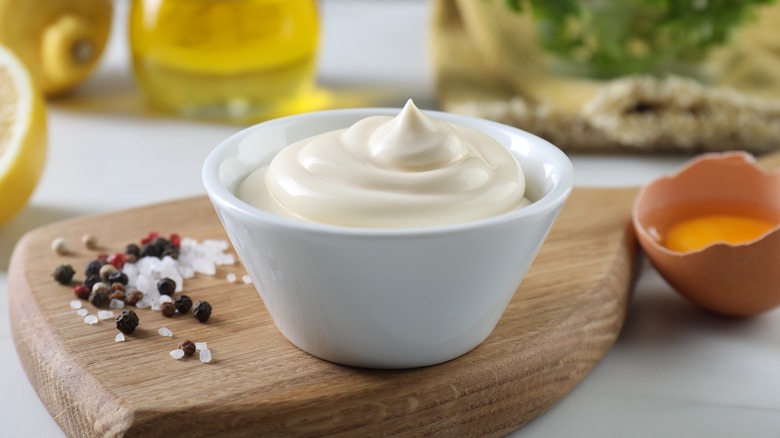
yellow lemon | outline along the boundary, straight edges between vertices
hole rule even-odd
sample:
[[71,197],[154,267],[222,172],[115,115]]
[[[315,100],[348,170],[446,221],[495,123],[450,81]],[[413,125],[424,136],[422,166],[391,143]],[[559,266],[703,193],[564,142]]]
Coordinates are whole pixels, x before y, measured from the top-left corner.
[[42,96],[35,86],[27,69],[17,57],[8,49],[0,46],[0,224],[4,223],[23,207],[32,193],[43,171],[46,153],[46,112]]
[[97,64],[109,36],[113,11],[113,0],[0,0],[0,43],[13,50],[28,68],[37,86],[46,96],[50,96],[67,92],[80,83],[88,76]]

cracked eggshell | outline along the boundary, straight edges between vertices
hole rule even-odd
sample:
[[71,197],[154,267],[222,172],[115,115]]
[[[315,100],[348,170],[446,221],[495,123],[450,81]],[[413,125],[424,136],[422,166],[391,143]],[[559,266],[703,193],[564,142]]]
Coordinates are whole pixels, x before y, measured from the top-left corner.
[[726,213],[749,215],[759,210],[780,225],[780,172],[768,173],[759,167],[751,155],[740,152],[705,154],[691,161],[676,174],[653,181],[642,189],[635,201],[632,218],[637,237],[646,255],[657,270],[674,289],[693,303],[711,312],[731,316],[752,316],[769,310],[780,305],[780,226],[754,240],[740,244],[715,243],[700,250],[682,253],[670,250],[663,245],[663,237],[667,229],[682,216],[716,213],[715,208],[727,208]]

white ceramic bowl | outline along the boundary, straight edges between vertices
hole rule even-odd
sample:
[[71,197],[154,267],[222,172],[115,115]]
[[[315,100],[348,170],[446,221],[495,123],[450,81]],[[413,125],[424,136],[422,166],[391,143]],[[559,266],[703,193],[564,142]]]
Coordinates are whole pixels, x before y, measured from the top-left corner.
[[458,357],[474,348],[489,336],[517,289],[572,188],[574,171],[566,155],[545,140],[513,127],[471,117],[427,111],[434,118],[475,128],[489,135],[508,148],[520,162],[527,179],[527,194],[534,204],[502,215],[462,224],[419,228],[354,228],[308,223],[274,215],[251,206],[232,194],[237,184],[251,171],[267,163],[280,149],[294,142],[327,131],[344,128],[370,115],[397,115],[401,109],[352,109],[309,113],[277,119],[247,128],[220,143],[206,159],[202,175],[206,190],[238,254],[279,330],[288,340],[306,352],[326,360],[347,365],[376,368],[408,368],[440,363]]

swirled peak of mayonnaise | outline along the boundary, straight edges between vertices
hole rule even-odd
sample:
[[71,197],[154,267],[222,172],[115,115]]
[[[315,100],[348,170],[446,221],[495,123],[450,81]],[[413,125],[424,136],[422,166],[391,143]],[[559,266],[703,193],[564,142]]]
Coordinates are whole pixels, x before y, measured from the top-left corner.
[[268,165],[253,172],[237,186],[236,195],[249,204],[280,215],[317,223],[353,227],[425,227],[466,222],[498,215],[517,209],[529,203],[524,194],[526,185],[523,171],[514,156],[504,147],[488,135],[468,127],[442,122],[423,113],[410,100],[397,116],[373,116],[360,120],[350,127],[325,133],[291,144],[280,151]]

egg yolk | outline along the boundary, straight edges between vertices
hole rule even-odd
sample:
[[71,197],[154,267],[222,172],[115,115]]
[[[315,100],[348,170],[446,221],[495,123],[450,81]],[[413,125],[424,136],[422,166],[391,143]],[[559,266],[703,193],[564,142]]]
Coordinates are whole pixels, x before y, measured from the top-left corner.
[[755,239],[774,228],[776,224],[768,221],[736,215],[718,214],[697,217],[679,222],[670,228],[667,234],[665,246],[671,250],[681,252],[686,252],[698,250],[715,243],[722,243],[737,244],[747,242]]

